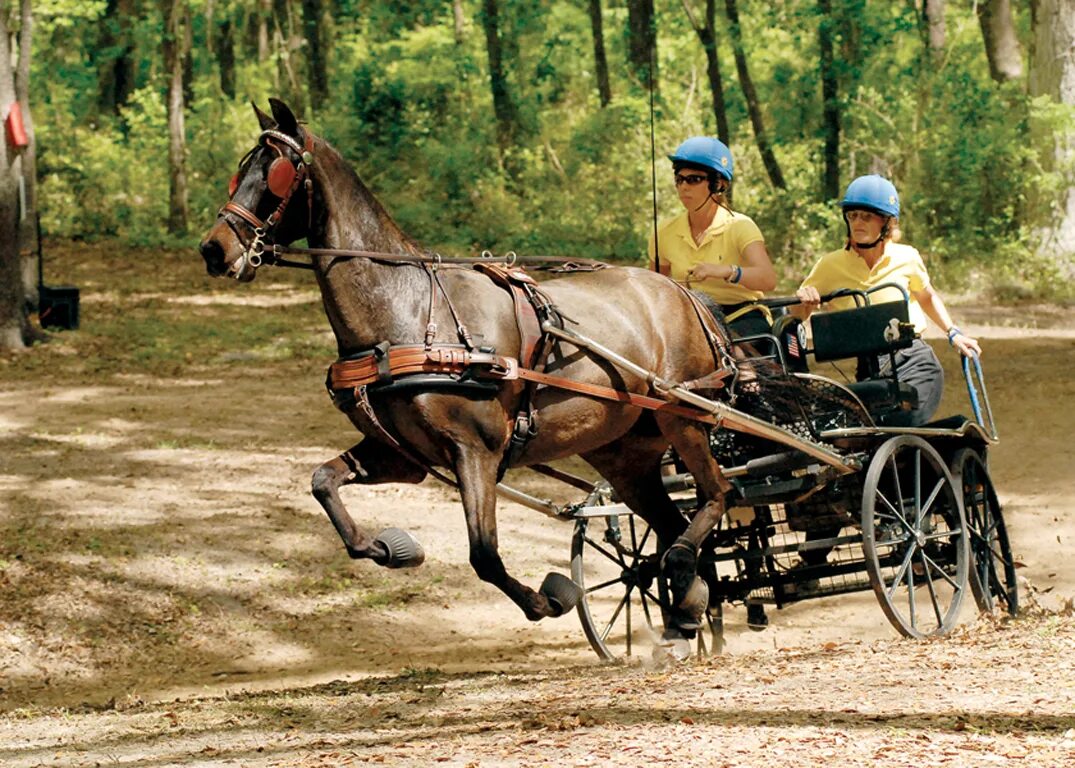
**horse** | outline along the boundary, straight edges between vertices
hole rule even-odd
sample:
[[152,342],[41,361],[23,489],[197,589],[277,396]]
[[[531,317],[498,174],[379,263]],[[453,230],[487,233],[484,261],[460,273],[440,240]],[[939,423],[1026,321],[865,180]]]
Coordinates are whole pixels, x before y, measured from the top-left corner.
[[[731,487],[710,451],[707,424],[684,415],[685,409],[647,409],[623,399],[604,399],[553,386],[530,387],[518,377],[488,381],[485,389],[418,385],[392,388],[336,387],[337,402],[364,439],[315,469],[311,491],[330,519],[350,556],[391,568],[420,565],[425,553],[410,534],[393,528],[374,535],[357,526],[338,491],[346,484],[419,483],[439,466],[453,472],[465,514],[471,567],[480,579],[496,586],[532,620],[562,615],[578,601],[577,585],[554,573],[538,591],[511,577],[497,550],[496,487],[502,471],[578,455],[606,479],[620,499],[654,528],[674,606],[667,630],[690,638],[707,600],[699,601],[696,562],[699,545],[724,512],[724,496]],[[411,345],[483,354],[524,364],[524,339],[511,291],[481,270],[449,263],[425,251],[403,231],[336,150],[299,121],[286,103],[270,98],[271,117],[253,105],[261,130],[258,142],[243,159],[229,189],[229,198],[199,245],[209,275],[251,282],[274,250],[304,238],[341,361],[378,358],[376,351]],[[579,329],[667,382],[705,381],[728,363],[726,329],[700,308],[685,289],[668,278],[641,268],[611,266],[541,281],[532,292],[544,298],[548,315]],[[624,392],[623,398],[654,394],[654,378],[623,370],[588,349],[546,336],[540,363],[546,373],[579,386]],[[670,445],[696,480],[700,506],[691,517],[680,512],[664,488],[660,464]],[[530,414],[523,441],[514,441],[519,414]]]

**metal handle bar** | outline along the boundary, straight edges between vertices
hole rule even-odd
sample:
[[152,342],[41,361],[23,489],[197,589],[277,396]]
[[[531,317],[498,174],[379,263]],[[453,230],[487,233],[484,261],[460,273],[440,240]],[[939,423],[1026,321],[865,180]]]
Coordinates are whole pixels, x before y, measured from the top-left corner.
[[[962,356],[962,369],[972,410],[977,423],[989,432],[994,440],[999,439],[994,419],[989,402],[983,372],[978,354],[971,352],[971,354]],[[971,366],[973,362],[974,376],[971,375]],[[981,401],[978,396],[978,388],[981,390]],[[978,387],[974,386],[977,378]],[[983,420],[983,403],[985,417]]]
[[[856,305],[861,306],[870,304],[869,294],[888,288],[897,288],[903,296],[905,301],[909,302],[910,298],[908,291],[901,285],[891,282],[885,282],[865,290],[855,289],[840,289],[831,293],[820,296],[821,303],[826,303],[835,299],[849,296],[855,299]],[[796,305],[802,303],[801,299],[795,295],[790,297],[783,297],[765,298],[758,300],[758,303],[770,308],[777,308]]]

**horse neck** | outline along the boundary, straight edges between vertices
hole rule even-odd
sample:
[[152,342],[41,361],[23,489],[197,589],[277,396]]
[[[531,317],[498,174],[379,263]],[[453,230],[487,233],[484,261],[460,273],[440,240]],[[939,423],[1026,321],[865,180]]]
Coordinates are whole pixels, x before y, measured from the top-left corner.
[[[340,258],[321,256],[315,260],[315,271],[321,289],[325,310],[336,337],[340,354],[344,355],[367,349],[383,341],[399,344],[420,342],[423,336],[428,308],[429,278],[424,270],[411,264],[385,264],[362,258]],[[311,247],[375,251],[384,253],[419,254],[420,247],[403,232],[358,177],[333,150],[323,146],[318,151],[319,160],[315,169],[315,222],[308,238]]]

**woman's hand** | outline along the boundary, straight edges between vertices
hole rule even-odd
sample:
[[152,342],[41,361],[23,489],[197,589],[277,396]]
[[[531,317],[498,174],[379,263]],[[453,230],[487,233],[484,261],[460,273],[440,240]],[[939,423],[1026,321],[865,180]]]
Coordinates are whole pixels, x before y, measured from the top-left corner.
[[701,281],[709,279],[719,279],[726,280],[733,274],[733,267],[721,264],[701,263],[688,270],[687,275],[687,281]]
[[953,335],[951,339],[951,345],[964,356],[969,357],[973,355],[981,355],[982,352],[978,341],[974,338],[967,336],[960,332]]
[[816,287],[810,286],[802,286],[796,292],[796,297],[800,299],[801,304],[808,306],[812,310],[818,308],[821,303],[820,294]]

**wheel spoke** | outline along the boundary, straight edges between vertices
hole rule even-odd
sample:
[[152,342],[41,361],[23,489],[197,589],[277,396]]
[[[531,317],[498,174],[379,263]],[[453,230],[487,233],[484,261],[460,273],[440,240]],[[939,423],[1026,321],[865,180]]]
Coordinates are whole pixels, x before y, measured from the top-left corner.
[[[891,516],[897,520],[908,532],[913,532],[913,528],[907,521],[900,510],[897,509],[888,498],[884,495],[882,491],[878,490],[876,494],[877,498],[890,510]],[[879,512],[875,513],[880,517],[884,517],[884,513]]]
[[[916,545],[912,544],[909,548],[895,576],[893,577],[891,585],[888,591],[888,597],[890,601],[903,580],[904,575],[908,570],[911,564],[914,553],[916,549]],[[913,578],[910,583],[913,589]]]
[[942,476],[934,487],[920,513],[920,521],[926,518],[932,505],[937,498],[941,491],[947,483],[946,479]]
[[908,590],[907,588],[910,624],[912,628],[917,629],[916,598],[914,580],[914,568],[909,566],[906,570]]
[[[591,594],[615,584],[624,584],[622,577],[617,577],[589,587],[585,589],[585,594]],[[628,589],[630,588],[628,584]]]
[[921,473],[921,460],[922,454],[921,450],[914,450],[914,482],[913,495],[915,514],[915,529],[920,530],[924,514],[924,509],[922,504],[921,487],[922,480]]
[[591,547],[613,563],[623,568],[628,568],[628,565],[623,557],[622,553],[617,550],[615,553],[608,551],[603,544],[585,535],[584,539]]
[[[931,561],[923,549],[922,554],[922,558],[925,574],[926,583],[936,619],[938,628],[943,626],[943,618],[941,614],[938,598],[930,571],[929,565]],[[947,576],[942,569],[941,574],[947,578]]]
[[945,579],[954,590],[958,592],[961,588],[956,581],[951,578],[947,571],[931,558],[922,550],[922,556],[928,575],[929,567],[930,566]]
[[630,595],[633,587],[629,584],[623,596],[601,634],[601,638],[603,641],[607,639],[611,630],[624,607],[627,606],[629,613]]

